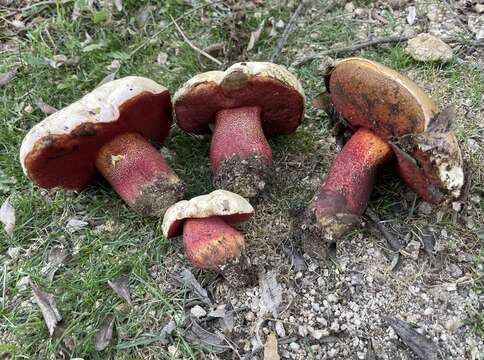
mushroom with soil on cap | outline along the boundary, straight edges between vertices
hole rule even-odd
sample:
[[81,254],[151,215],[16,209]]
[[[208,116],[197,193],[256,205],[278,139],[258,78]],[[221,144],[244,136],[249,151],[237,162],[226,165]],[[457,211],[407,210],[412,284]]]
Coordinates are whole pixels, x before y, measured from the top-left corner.
[[225,278],[234,286],[245,285],[251,283],[253,275],[249,267],[248,261],[243,254],[245,247],[245,241],[243,235],[237,230],[233,226],[250,218],[253,214],[254,210],[248,201],[239,195],[225,190],[216,190],[211,193],[195,197],[190,200],[183,200],[171,206],[165,213],[162,227],[165,238],[169,239],[183,234],[184,251],[187,258],[195,267],[220,271]]
[[211,71],[197,75],[185,83],[174,95],[174,105],[177,123],[180,128],[188,132],[198,134],[208,134],[213,129],[210,153],[211,166],[214,177],[214,185],[218,188],[229,190],[249,198],[256,196],[258,192],[264,188],[271,170],[272,160],[272,152],[265,136],[294,133],[304,117],[304,93],[301,85],[295,76],[282,66],[265,62],[245,62],[232,65],[225,71]]
[[454,116],[452,106],[439,113],[437,106],[413,81],[389,68],[362,58],[350,58],[341,61],[329,71],[325,80],[330,99],[326,103],[331,117],[337,118],[350,128],[356,131],[342,149],[332,164],[327,178],[314,198],[305,219],[303,245],[305,252],[314,257],[324,257],[327,249],[323,243],[336,241],[352,229],[366,209],[378,170],[384,164],[396,159],[397,171],[406,184],[429,203],[439,204],[459,197],[464,183],[463,161],[461,151],[454,132],[450,128]]
[[24,138],[20,151],[20,161],[25,174],[37,185],[44,188],[62,188],[70,190],[82,190],[94,180],[98,170],[124,201],[135,210],[146,216],[161,216],[170,205],[182,198],[185,186],[173,171],[158,150],[147,141],[161,143],[169,133],[172,122],[172,110],[170,94],[166,88],[149,79],[141,77],[130,76],[103,84],[77,101],[48,117],[33,127]]

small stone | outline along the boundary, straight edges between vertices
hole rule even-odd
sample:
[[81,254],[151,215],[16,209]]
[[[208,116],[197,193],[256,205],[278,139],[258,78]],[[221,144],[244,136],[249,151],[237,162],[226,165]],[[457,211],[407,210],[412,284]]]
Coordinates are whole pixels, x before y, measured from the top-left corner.
[[329,294],[327,297],[327,300],[331,303],[336,303],[338,300],[337,296],[333,294]]
[[457,202],[452,202],[452,209],[456,212],[460,212],[462,208],[463,205],[462,202],[459,202],[455,201]]
[[447,62],[451,60],[453,56],[452,50],[448,45],[438,38],[434,36],[427,33],[422,33],[411,39],[407,41],[407,46],[405,50],[410,56],[416,60],[424,62],[435,61]]
[[433,313],[433,309],[431,307],[428,307],[424,310],[423,314],[426,316],[428,316],[432,314]]
[[278,29],[283,29],[285,26],[285,22],[281,19],[280,19],[276,22],[275,27]]
[[21,248],[19,247],[12,247],[7,249],[7,254],[10,258],[14,260],[19,256]]
[[355,9],[355,7],[353,3],[351,2],[349,2],[345,4],[344,10],[349,13],[353,13]]
[[282,338],[286,336],[286,332],[283,323],[280,321],[276,321],[275,326],[275,330],[278,337]]
[[290,346],[291,350],[296,351],[298,351],[300,349],[300,345],[299,344],[295,342],[291,342],[289,346]]
[[460,319],[456,318],[450,318],[452,319],[448,319],[445,324],[445,328],[450,332],[453,333],[458,330],[458,328],[462,326],[462,322]]
[[190,311],[191,315],[197,318],[201,318],[205,316],[206,316],[207,313],[201,306],[197,305],[190,309]]
[[160,52],[157,57],[157,64],[159,65],[163,65],[167,63],[168,58],[168,54],[164,52]]
[[311,337],[312,337],[317,340],[319,340],[324,336],[328,336],[329,334],[327,330],[316,329],[310,333]]
[[484,13],[484,4],[476,4],[474,7],[475,12],[479,14],[480,14]]
[[455,264],[449,264],[448,269],[448,271],[453,278],[459,278],[463,275],[463,271]]
[[171,345],[169,346],[168,347],[168,351],[171,355],[176,356],[178,354],[178,350],[176,346],[172,345]]
[[412,6],[408,7],[408,12],[406,20],[409,25],[413,25],[415,23],[416,17],[416,8],[415,6]]
[[363,8],[356,8],[354,11],[355,15],[358,17],[363,17],[367,15],[367,10]]
[[330,329],[334,332],[339,332],[340,328],[340,326],[338,322],[337,321],[333,321],[332,325],[331,323]]
[[426,215],[428,215],[432,213],[432,206],[428,202],[422,201],[424,202],[421,202],[418,208],[418,212],[421,214]]
[[314,311],[319,312],[320,310],[320,305],[316,303],[312,303],[311,306]]
[[308,330],[306,326],[301,325],[301,326],[298,327],[298,334],[302,337],[306,337],[308,334]]

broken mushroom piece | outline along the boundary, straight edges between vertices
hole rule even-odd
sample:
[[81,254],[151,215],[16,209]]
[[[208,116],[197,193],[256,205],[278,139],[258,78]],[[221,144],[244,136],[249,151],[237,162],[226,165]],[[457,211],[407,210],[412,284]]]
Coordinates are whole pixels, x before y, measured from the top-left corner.
[[321,239],[327,242],[336,241],[351,230],[365,211],[378,168],[396,157],[397,161],[397,169],[400,176],[412,189],[428,202],[436,204],[459,197],[464,181],[463,161],[460,148],[454,133],[450,128],[454,116],[450,107],[439,114],[436,105],[416,84],[406,77],[384,66],[362,58],[349,58],[338,63],[327,76],[326,83],[332,103],[331,113],[341,119],[347,126],[356,131],[336,158],[330,169],[328,177],[315,197],[309,210],[307,229],[309,235],[304,237],[303,246],[308,254],[314,257],[323,257],[327,249],[321,244]]
[[245,247],[245,241],[243,235],[232,226],[247,220],[253,215],[254,210],[248,201],[239,195],[225,190],[216,190],[209,194],[195,197],[188,201],[184,200],[175,204],[168,209],[165,214],[162,227],[164,236],[168,239],[183,234],[183,240],[186,258],[196,267],[215,270],[219,270],[232,286],[248,285],[252,280],[253,275],[248,266],[248,261],[243,254]]
[[174,105],[177,123],[180,128],[188,132],[198,134],[208,134],[213,129],[210,153],[211,166],[214,177],[214,185],[218,188],[229,190],[248,198],[254,197],[264,188],[271,170],[272,160],[272,152],[265,136],[293,133],[301,123],[304,113],[304,93],[301,85],[295,76],[282,66],[265,62],[246,62],[234,64],[225,71],[211,71],[197,75],[185,83],[174,95]]
[[130,76],[109,82],[95,89],[76,102],[51,115],[32,128],[23,140],[20,151],[20,160],[24,172],[34,183],[44,188],[62,188],[70,190],[82,190],[95,179],[97,170],[101,173],[123,200],[132,208],[143,215],[157,217],[161,216],[169,206],[180,199],[184,193],[184,184],[171,169],[161,154],[148,140],[158,143],[162,142],[168,134],[172,123],[172,111],[170,95],[166,88],[147,78]]

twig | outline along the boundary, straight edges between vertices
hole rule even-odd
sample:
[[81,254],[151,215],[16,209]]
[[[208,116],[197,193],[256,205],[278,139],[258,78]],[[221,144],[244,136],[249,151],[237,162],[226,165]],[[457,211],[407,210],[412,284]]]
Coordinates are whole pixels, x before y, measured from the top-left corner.
[[176,28],[185,41],[189,46],[200,54],[204,56],[215,63],[220,66],[222,65],[222,62],[218,60],[203,50],[199,48],[190,41],[179,26],[176,21],[171,15],[170,17],[171,19]]
[[337,54],[347,52],[351,52],[374,46],[382,44],[393,43],[399,43],[404,42],[410,39],[412,37],[404,36],[391,36],[367,41],[362,43],[356,44],[346,47],[337,48],[331,49],[326,50],[319,53],[306,56],[296,61],[292,65],[293,67],[297,67],[303,64],[314,60],[323,58],[328,55],[333,54]]
[[291,17],[285,28],[281,37],[277,43],[277,44],[271,56],[270,60],[273,61],[277,59],[286,43],[288,39],[289,34],[292,30],[298,17],[299,17],[302,11],[305,7],[305,2],[306,1],[302,0],[298,6]]
[[[130,58],[134,55],[139,51],[148,45],[151,41],[169,28],[175,23],[171,22],[153,34],[145,41],[137,47],[130,53]],[[223,0],[215,0],[199,6],[195,7],[179,16],[174,21],[178,21],[199,10],[205,7],[216,4],[222,1]]]
[[393,236],[379,218],[377,214],[370,208],[368,207],[365,212],[368,217],[373,221],[378,229],[382,234],[393,251],[397,252],[401,249],[401,245],[398,239]]

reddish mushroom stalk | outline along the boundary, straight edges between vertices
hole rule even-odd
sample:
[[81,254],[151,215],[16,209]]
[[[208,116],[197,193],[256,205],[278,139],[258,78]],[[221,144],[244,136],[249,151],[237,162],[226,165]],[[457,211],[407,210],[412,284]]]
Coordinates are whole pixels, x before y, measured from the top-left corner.
[[201,268],[216,269],[225,264],[232,258],[236,258],[240,256],[245,246],[245,241],[242,234],[218,216],[204,218],[192,218],[185,221],[183,228],[183,239],[186,258],[195,266]]
[[95,163],[96,167],[113,188],[126,203],[137,211],[146,214],[154,214],[166,208],[166,204],[172,204],[178,200],[180,192],[183,192],[183,186],[164,158],[156,148],[140,135],[136,133],[126,133],[116,137],[101,148],[97,155]]
[[315,218],[315,236],[306,237],[303,242],[304,249],[310,256],[323,257],[326,249],[321,245],[321,239],[328,242],[335,241],[350,230],[356,224],[366,208],[379,167],[393,158],[393,152],[389,144],[368,129],[360,128],[345,145],[332,164],[328,177],[313,200],[312,211]]
[[258,107],[241,107],[239,108],[227,109],[219,111],[216,115],[216,119],[211,146],[211,163],[215,184],[224,188],[237,181],[240,176],[244,177],[246,181],[252,183],[253,187],[259,190],[263,188],[265,179],[260,175],[268,172],[272,164],[272,152],[264,134],[261,124],[260,115],[261,109]]

